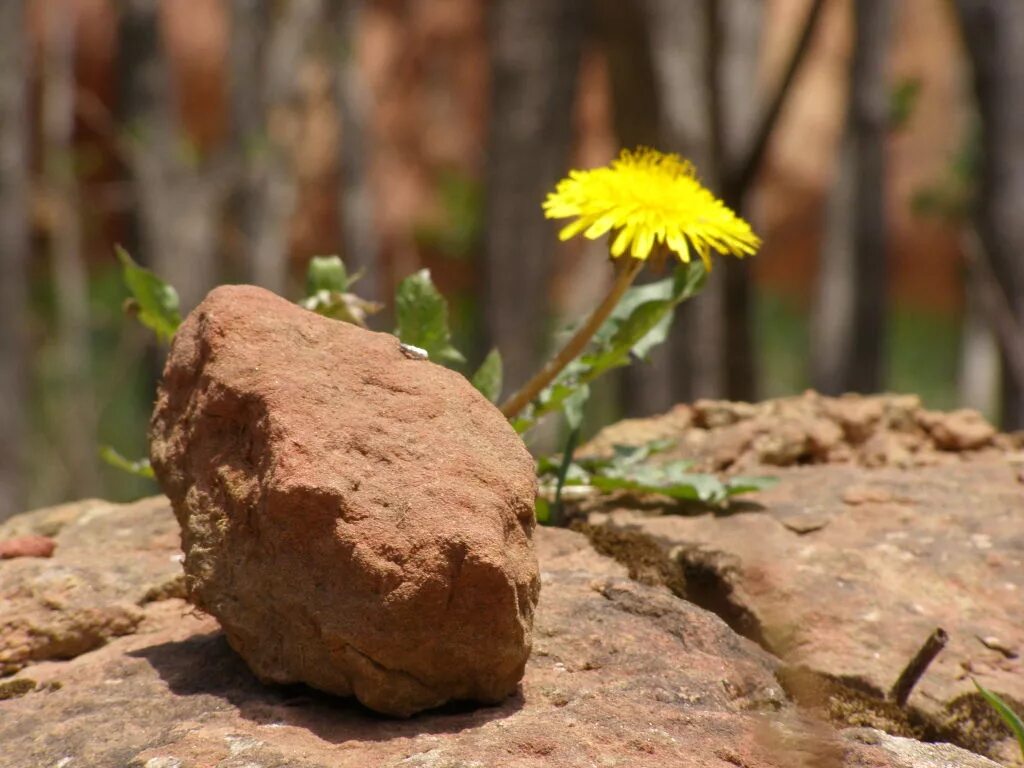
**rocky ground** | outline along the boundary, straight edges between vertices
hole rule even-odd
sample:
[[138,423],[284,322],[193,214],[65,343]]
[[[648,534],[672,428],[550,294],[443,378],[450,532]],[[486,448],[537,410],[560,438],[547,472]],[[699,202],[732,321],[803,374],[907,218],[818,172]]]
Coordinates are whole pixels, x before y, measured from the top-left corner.
[[[162,497],[123,506],[91,501],[25,514],[0,526],[0,598],[0,767],[256,768],[338,766],[696,766],[767,768],[995,766],[984,754],[1012,766],[1015,753],[1006,733],[973,692],[971,676],[1019,704],[1024,700],[1024,627],[1019,617],[1024,578],[1024,460],[1019,443],[968,414],[929,414],[906,398],[835,401],[811,396],[754,406],[708,403],[608,429],[587,450],[672,436],[680,446],[656,459],[686,456],[719,471],[770,472],[781,478],[776,487],[718,514],[653,498],[589,497],[575,502],[575,531],[540,529],[536,535],[542,582],[531,660],[518,694],[496,707],[452,706],[404,720],[388,719],[300,686],[272,687],[259,684],[226,643],[215,622],[184,603],[177,523]],[[938,626],[952,638],[901,709],[884,696],[919,645]]]
[[[735,629],[801,672],[785,680],[788,694],[823,711],[837,724],[864,723],[907,736],[951,741],[1010,762],[1021,757],[1017,746],[991,717],[970,678],[1024,706],[1024,621],[1024,458],[1021,435],[1000,435],[974,412],[935,413],[922,409],[916,397],[827,398],[810,394],[756,405],[706,401],[656,418],[622,422],[602,432],[583,452],[602,453],[615,443],[634,444],[669,436],[679,442],[656,460],[688,458],[707,471],[771,473],[781,479],[776,487],[717,514],[651,499],[588,497],[575,506],[575,527],[587,534],[598,549],[626,565],[634,579],[667,586],[676,594],[719,614]],[[946,631],[951,640],[915,688],[906,708],[895,708],[885,697],[916,651],[937,627]]]

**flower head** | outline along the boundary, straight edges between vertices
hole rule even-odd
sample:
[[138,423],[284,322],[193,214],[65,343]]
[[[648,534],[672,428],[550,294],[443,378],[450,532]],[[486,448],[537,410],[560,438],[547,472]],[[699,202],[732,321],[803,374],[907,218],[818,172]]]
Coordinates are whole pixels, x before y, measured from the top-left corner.
[[748,224],[699,183],[692,165],[675,154],[665,154],[649,148],[640,148],[634,151],[624,150],[609,166],[583,171],[573,170],[548,196],[543,205],[547,218],[577,218],[560,231],[560,239],[566,240],[580,233],[591,240],[614,231],[610,250],[612,257],[620,257],[628,251],[632,258],[643,260],[648,258],[656,244],[662,244],[686,263],[694,250],[710,270],[710,250],[741,257],[754,253],[761,243]]

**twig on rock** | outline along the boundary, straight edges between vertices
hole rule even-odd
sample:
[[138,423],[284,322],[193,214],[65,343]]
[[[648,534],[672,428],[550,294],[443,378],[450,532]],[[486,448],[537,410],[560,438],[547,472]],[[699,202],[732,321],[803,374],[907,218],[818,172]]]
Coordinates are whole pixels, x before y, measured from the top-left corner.
[[893,686],[888,697],[900,707],[904,707],[914,687],[927,670],[931,663],[946,645],[949,639],[947,632],[941,628],[936,628],[907,665]]

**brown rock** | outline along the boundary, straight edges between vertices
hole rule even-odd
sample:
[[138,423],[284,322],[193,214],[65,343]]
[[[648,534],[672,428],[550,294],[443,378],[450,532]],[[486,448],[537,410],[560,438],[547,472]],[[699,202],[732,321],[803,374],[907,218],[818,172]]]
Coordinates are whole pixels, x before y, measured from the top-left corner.
[[94,499],[86,499],[23,513],[0,523],[0,538],[7,538],[34,535],[54,537],[67,525],[72,523],[93,508],[106,508],[110,506],[110,502]]
[[996,434],[995,428],[987,422],[981,414],[972,409],[961,409],[950,413],[930,412],[922,412],[919,416],[919,422],[928,430],[939,449],[953,451],[962,451],[976,449],[991,444]]
[[854,395],[847,395],[837,398],[825,400],[825,412],[840,425],[851,443],[861,443],[869,438],[881,421],[884,414],[884,405],[880,399],[874,398],[865,398]]
[[855,743],[876,746],[884,753],[888,764],[895,768],[950,768],[954,766],[958,768],[1000,768],[998,764],[984,757],[968,753],[950,744],[924,744],[917,740],[892,736],[876,729],[868,728],[851,728],[843,732],[844,737]]
[[456,699],[499,703],[515,690],[528,656],[539,581],[533,546],[535,477],[532,458],[503,416],[459,374],[402,352],[398,339],[318,316],[254,286],[216,288],[180,327],[169,356],[152,422],[152,463],[181,523],[189,599],[219,620],[232,646],[264,682],[303,683],[336,694],[353,696],[377,711],[403,716]]
[[[301,687],[277,688],[259,684],[227,644],[215,621],[175,599],[147,604],[135,632],[70,661],[38,662],[7,686],[12,696],[0,702],[0,763],[6,768],[137,766],[141,768],[273,768],[425,768],[493,766],[497,768],[581,768],[594,765],[653,768],[795,768],[814,765],[853,768],[903,768],[938,765],[948,768],[981,768],[989,763],[954,747],[913,742],[862,729],[841,733],[794,710],[776,680],[777,661],[727,628],[717,617],[659,590],[627,581],[623,567],[595,553],[580,534],[545,528],[536,532],[545,591],[536,616],[536,651],[529,662],[520,694],[494,707],[429,712],[408,720],[383,719]],[[131,508],[108,506],[107,521],[131,522],[151,538],[128,535],[136,550],[121,548],[94,560],[112,574],[121,572],[133,593],[163,576],[163,566],[146,553],[165,550],[164,530],[172,515],[164,500],[151,500]],[[40,563],[52,568],[67,551],[84,547],[65,537],[56,559]],[[87,539],[95,555],[104,553],[103,542]],[[145,562],[149,572],[137,570],[135,561]]]
[[[31,663],[48,659],[68,659],[101,646],[112,638],[134,632],[143,618],[142,604],[147,603],[149,593],[167,589],[181,572],[176,522],[163,499],[121,505],[91,501],[61,507],[59,532],[55,530],[56,552],[52,558],[23,558],[0,561],[0,677],[14,673]],[[15,517],[0,527],[0,535],[10,530],[28,530],[53,519],[53,510],[49,509]]]
[[54,540],[50,537],[35,535],[25,535],[4,540],[0,540],[0,559],[11,559],[21,557],[29,557],[46,558],[51,557],[56,545]]
[[956,460],[951,452],[974,453],[1019,450],[1018,439],[1012,435],[999,435],[974,412],[967,411],[943,414],[924,411],[916,395],[845,395],[834,399],[809,391],[801,395],[751,404],[726,401],[699,400],[692,408],[692,417],[682,421],[677,414],[678,408],[663,416],[623,421],[604,430],[579,451],[586,456],[606,452],[611,443],[638,445],[654,438],[677,438],[677,447],[661,458],[691,460],[698,471],[752,472],[760,465],[789,466],[801,464],[852,463],[871,467],[928,465]]
[[753,417],[757,412],[756,407],[748,403],[742,402],[704,399],[698,399],[693,406],[693,414],[694,422],[702,428],[709,429],[728,426]]
[[844,490],[841,497],[843,502],[846,504],[855,506],[863,504],[883,504],[893,501],[893,496],[890,490],[883,487],[879,487],[870,485],[854,485]]
[[[884,718],[883,696],[934,628],[943,627],[952,639],[914,689],[909,706],[946,739],[1008,761],[1019,750],[987,716],[988,709],[975,692],[971,678],[1014,702],[1024,702],[1024,628],[1019,615],[1024,588],[1024,497],[1012,463],[988,455],[938,466],[868,469],[845,465],[762,469],[781,478],[778,485],[755,496],[761,509],[722,516],[660,514],[652,501],[631,510],[620,499],[588,514],[594,541],[632,567],[634,553],[642,552],[646,572],[661,573],[677,593],[715,610],[743,633],[756,638],[785,661],[842,683],[848,696],[875,692],[851,710],[831,712],[838,722],[867,723],[865,708],[878,707],[877,717]],[[828,525],[812,525],[822,517]]]

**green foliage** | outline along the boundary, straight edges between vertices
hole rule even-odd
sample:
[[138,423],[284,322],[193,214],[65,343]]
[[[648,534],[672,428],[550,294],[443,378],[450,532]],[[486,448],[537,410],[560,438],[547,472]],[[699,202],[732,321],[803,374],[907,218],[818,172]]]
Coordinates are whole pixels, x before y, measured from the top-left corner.
[[451,335],[448,322],[448,310],[446,301],[432,282],[429,270],[423,269],[406,278],[399,285],[396,294],[396,310],[398,325],[395,334],[402,342],[425,350],[432,361],[450,366],[465,363],[465,358],[451,345]]
[[933,217],[956,223],[964,221],[970,214],[975,202],[982,157],[982,145],[979,127],[975,125],[965,135],[940,177],[916,190],[911,197],[911,210],[916,216]]
[[1006,724],[1016,738],[1021,748],[1022,756],[1024,756],[1024,722],[1001,697],[985,688],[972,678],[972,680],[980,693],[987,702]]
[[101,459],[110,466],[136,476],[150,479],[154,479],[155,475],[148,459],[131,460],[126,458],[111,446],[102,446],[99,451]]
[[437,179],[437,194],[440,210],[439,215],[419,224],[415,232],[416,241],[422,246],[454,259],[465,259],[470,257],[480,241],[484,218],[483,204],[484,198],[481,183],[459,170],[444,170]]
[[511,423],[521,434],[536,425],[541,418],[554,411],[563,410],[571,427],[582,419],[582,407],[588,395],[588,385],[606,372],[629,364],[636,359],[645,359],[648,353],[667,338],[675,308],[702,288],[707,276],[703,266],[699,261],[677,267],[673,275],[658,281],[631,288],[623,297],[608,319],[597,332],[582,355],[566,367],[551,384]]
[[497,402],[501,394],[503,383],[503,364],[500,352],[496,349],[492,349],[471,379],[473,386],[492,402]]
[[336,292],[342,293],[348,291],[350,286],[357,280],[358,276],[350,278],[342,259],[338,255],[314,256],[310,261],[307,269],[306,284],[306,296],[312,296],[321,291]]
[[562,488],[569,486],[590,486],[606,492],[617,491],[663,495],[677,500],[694,501],[717,507],[723,506],[733,497],[770,487],[778,481],[771,477],[731,477],[723,480],[714,475],[689,472],[693,462],[679,460],[658,464],[648,463],[649,458],[672,447],[675,441],[659,439],[640,446],[614,446],[612,455],[607,457],[588,457],[566,461],[573,448],[569,447],[559,462],[549,459],[541,459],[538,465],[538,473],[542,478],[556,476],[558,480],[556,498],[560,497]]
[[365,328],[367,317],[381,310],[383,306],[376,302],[366,300],[350,292],[349,288],[359,279],[359,274],[349,276],[342,260],[336,256],[313,256],[307,270],[307,297],[299,302],[301,306],[324,316],[350,323]]
[[918,104],[922,89],[922,82],[920,78],[910,77],[902,79],[895,84],[890,94],[888,123],[890,130],[900,130],[908,124]]
[[550,524],[560,524],[562,520],[562,493],[573,467],[573,459],[580,435],[580,429],[578,425],[572,428],[562,455],[562,461],[557,471],[554,501],[544,522]]
[[163,281],[152,272],[137,265],[124,248],[116,245],[115,252],[122,266],[123,279],[131,294],[129,309],[136,313],[139,321],[155,333],[159,341],[169,344],[181,323],[178,294],[174,288]]

